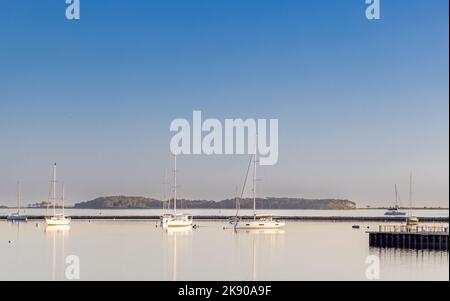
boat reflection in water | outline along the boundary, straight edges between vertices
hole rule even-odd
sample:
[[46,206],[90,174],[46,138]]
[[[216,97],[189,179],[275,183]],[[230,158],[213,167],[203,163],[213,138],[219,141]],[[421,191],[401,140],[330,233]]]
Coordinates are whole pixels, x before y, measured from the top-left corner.
[[[58,226],[54,225],[52,226],[46,226],[45,231],[47,237],[51,238],[51,280],[53,281],[60,280],[64,279],[65,257],[65,236],[69,234],[70,226],[68,225],[62,225]],[[57,249],[57,241],[61,242],[58,247]]]
[[173,237],[180,236],[187,236],[191,235],[193,231],[192,228],[192,227],[173,227],[169,228],[163,228],[163,231],[169,236],[175,236]]
[[258,234],[284,234],[286,230],[282,229],[249,229],[235,228],[235,233],[239,233]]
[[[258,279],[257,275],[258,259],[257,255],[259,249],[265,249],[269,248],[270,250],[275,249],[278,243],[279,239],[284,237],[285,230],[281,228],[267,229],[243,229],[235,228],[234,232],[238,235],[251,235],[251,281],[257,281]],[[263,264],[265,262],[264,258],[260,258],[260,260]]]
[[[167,247],[167,253],[170,257],[167,263],[167,269],[170,275],[170,280],[177,281],[178,264],[178,260],[177,256],[179,251],[178,249],[179,247],[182,252],[184,248],[184,242],[186,242],[186,238],[190,237],[193,231],[191,227],[170,227],[166,228],[163,228],[164,238],[164,243]],[[177,246],[177,240],[181,240],[181,245]],[[186,252],[184,252],[180,255],[182,255]]]
[[8,221],[8,223],[11,227],[16,228],[16,241],[20,241],[20,230],[21,224],[25,224],[28,222],[21,220],[14,220],[12,221]]
[[62,235],[63,236],[68,233],[70,229],[70,225],[50,225],[45,227],[45,233],[52,234],[61,233]]

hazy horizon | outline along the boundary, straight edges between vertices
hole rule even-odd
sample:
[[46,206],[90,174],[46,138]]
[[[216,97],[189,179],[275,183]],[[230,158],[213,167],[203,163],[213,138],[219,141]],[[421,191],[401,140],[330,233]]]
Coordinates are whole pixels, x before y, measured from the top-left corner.
[[[398,185],[402,204],[408,203],[409,173],[413,173],[414,206],[449,206],[449,63],[448,0],[382,1],[382,20],[370,21],[365,18],[365,0],[272,1],[260,0],[194,1],[169,0],[139,1],[83,1],[81,21],[67,21],[64,15],[65,1],[5,1],[0,4],[0,205],[15,205],[16,181],[21,181],[23,201],[46,201],[53,162],[58,162],[58,180],[65,183],[67,203],[89,200],[100,196],[131,195],[162,198],[165,169],[170,169],[169,141],[172,135],[169,130],[170,122],[177,118],[191,119],[193,110],[201,110],[205,118],[277,118],[279,122],[279,157],[276,166],[258,166],[258,196],[350,199],[360,206],[388,206],[394,203],[394,184]],[[179,198],[220,200],[233,197],[242,184],[249,156],[237,155],[182,155],[178,161]]]

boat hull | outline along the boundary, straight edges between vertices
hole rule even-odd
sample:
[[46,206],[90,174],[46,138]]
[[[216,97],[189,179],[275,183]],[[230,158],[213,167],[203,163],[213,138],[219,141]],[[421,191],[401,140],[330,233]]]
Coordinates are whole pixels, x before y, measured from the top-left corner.
[[9,215],[7,218],[8,221],[26,221],[28,220],[27,216],[21,215]]
[[65,218],[61,218],[47,217],[46,219],[45,217],[46,223],[49,226],[62,226],[69,225],[69,224],[71,221],[71,219],[66,217]]
[[388,216],[404,216],[407,214],[404,212],[387,212],[383,215]]
[[[192,226],[192,221],[188,222],[170,222],[165,224],[165,227],[188,227]],[[163,226],[164,228],[164,225]]]
[[285,224],[284,222],[274,221],[239,221],[235,226],[236,229],[279,229],[284,228]]
[[165,228],[170,227],[191,227],[192,225],[192,220],[190,221],[163,221],[161,222],[161,226]]

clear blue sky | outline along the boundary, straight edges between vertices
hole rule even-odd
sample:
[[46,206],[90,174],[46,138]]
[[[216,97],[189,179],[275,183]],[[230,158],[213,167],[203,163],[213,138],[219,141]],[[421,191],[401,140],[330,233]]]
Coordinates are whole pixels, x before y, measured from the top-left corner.
[[[398,183],[403,200],[407,197],[409,171],[414,171],[415,204],[448,206],[449,196],[449,92],[448,0],[381,0],[381,21],[367,21],[364,0],[141,0],[81,0],[81,21],[65,20],[65,0],[0,0],[0,204],[14,204],[15,182],[21,179],[24,199],[32,201],[46,199],[52,161],[58,162],[61,181],[65,180],[69,201],[87,200],[97,196],[122,194],[161,197],[164,169],[169,165],[169,124],[175,118],[190,118],[193,110],[202,110],[206,118],[279,118],[279,164],[260,168],[260,195],[350,198],[359,204],[388,205],[393,198],[393,185]],[[181,156],[179,160],[180,197],[220,199],[233,196],[245,172],[247,156]]]

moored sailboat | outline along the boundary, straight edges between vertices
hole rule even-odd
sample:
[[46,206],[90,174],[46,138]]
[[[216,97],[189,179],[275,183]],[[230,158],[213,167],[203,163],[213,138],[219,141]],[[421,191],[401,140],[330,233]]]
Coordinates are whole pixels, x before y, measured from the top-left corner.
[[191,227],[193,222],[193,218],[191,214],[177,213],[177,182],[176,175],[177,171],[176,168],[177,161],[176,160],[176,155],[174,155],[174,160],[173,183],[173,212],[171,213],[165,212],[160,218],[160,223],[161,227],[165,228],[170,227]]
[[236,204],[237,210],[236,217],[230,222],[234,224],[234,229],[279,229],[284,227],[285,223],[275,218],[273,214],[257,214],[256,209],[256,175],[257,157],[257,153],[256,146],[257,140],[256,138],[255,146],[255,150],[250,162],[247,171],[246,178],[244,183],[244,187],[248,176],[248,172],[250,168],[250,164],[253,163],[253,186],[252,190],[253,196],[253,219],[246,220],[239,217],[239,211],[240,207],[239,203],[240,199],[236,199]]
[[412,210],[413,204],[412,193],[413,195],[413,185],[412,172],[410,172],[409,183],[409,202],[410,210],[409,215],[406,220],[406,222],[407,230],[412,232],[417,230],[417,228],[419,225],[419,218],[413,214]]
[[21,215],[20,213],[21,207],[21,197],[20,186],[20,182],[17,182],[17,211],[16,213],[12,213],[7,216],[7,220],[10,221],[27,221],[28,219],[29,218],[25,215]]
[[70,217],[65,215],[64,212],[64,188],[63,186],[62,201],[62,213],[56,213],[56,199],[57,201],[56,194],[56,162],[53,167],[53,175],[51,183],[51,193],[48,195],[52,195],[52,199],[51,199],[53,206],[53,214],[54,215],[45,217],[46,222],[48,226],[62,226],[67,225],[71,222],[71,218]]
[[386,216],[402,216],[406,215],[406,213],[402,211],[399,210],[399,202],[397,185],[395,183],[395,206],[388,209],[385,213]]

